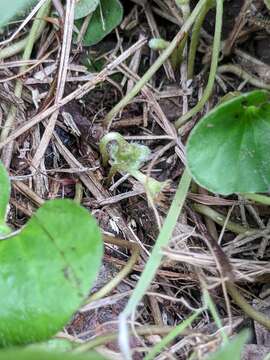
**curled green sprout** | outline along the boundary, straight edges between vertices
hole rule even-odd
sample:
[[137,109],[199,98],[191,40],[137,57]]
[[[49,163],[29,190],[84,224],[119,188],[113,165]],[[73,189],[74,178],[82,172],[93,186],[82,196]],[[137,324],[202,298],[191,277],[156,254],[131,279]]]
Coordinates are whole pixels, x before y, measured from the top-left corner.
[[152,199],[155,199],[159,193],[165,189],[168,185],[168,181],[161,182],[142,173],[139,169],[145,161],[149,158],[150,152],[148,147],[140,144],[132,143],[128,143],[123,136],[116,132],[110,132],[101,139],[100,144],[100,152],[102,156],[104,167],[108,164],[109,160],[111,160],[111,168],[108,177],[109,182],[117,171],[123,171],[129,174],[138,180],[144,187],[147,194],[151,196]]

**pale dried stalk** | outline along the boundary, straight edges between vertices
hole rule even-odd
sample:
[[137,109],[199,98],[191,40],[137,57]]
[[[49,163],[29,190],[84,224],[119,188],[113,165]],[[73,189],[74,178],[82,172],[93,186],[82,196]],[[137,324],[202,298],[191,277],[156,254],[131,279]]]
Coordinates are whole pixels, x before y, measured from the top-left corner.
[[58,109],[65,105],[74,99],[80,98],[86,94],[91,90],[98,84],[106,80],[106,78],[112,74],[114,69],[120,64],[124,61],[140,47],[146,43],[145,37],[137,42],[124,52],[120,56],[105,67],[100,73],[95,76],[90,80],[79,88],[65,97],[49,108],[45,110],[31,119],[25,124],[20,127],[12,134],[6,139],[0,143],[0,149],[2,149],[5,145],[14,140],[40,122],[47,118],[51,115]]
[[[60,61],[57,84],[55,103],[56,104],[62,99],[64,92],[68,68],[69,56],[71,48],[73,28],[74,16],[75,0],[67,0],[66,9],[64,28],[63,42]],[[40,143],[32,160],[32,165],[34,168],[38,168],[46,150],[49,143],[56,124],[59,112],[58,108],[52,115],[45,129],[45,131],[41,139]]]

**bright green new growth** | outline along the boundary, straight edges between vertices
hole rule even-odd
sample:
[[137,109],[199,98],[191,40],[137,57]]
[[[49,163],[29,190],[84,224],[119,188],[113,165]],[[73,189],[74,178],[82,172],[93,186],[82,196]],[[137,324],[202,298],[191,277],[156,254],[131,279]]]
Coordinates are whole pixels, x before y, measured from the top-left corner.
[[239,96],[219,105],[202,118],[192,131],[187,144],[187,153],[188,167],[195,181],[203,187],[215,193],[226,195],[234,193],[245,193],[268,192],[270,189],[270,160],[269,156],[270,132],[270,113],[269,92],[258,90]]
[[[0,241],[0,333],[0,346],[5,346],[25,344],[33,342],[47,340],[63,327],[83,302],[89,293],[89,289],[95,280],[101,263],[103,249],[100,231],[96,222],[90,215],[87,210],[70,200],[52,200],[45,203],[33,216],[19,233],[5,240]],[[5,214],[10,190],[10,186],[7,174],[1,163],[0,182],[1,199],[0,203],[2,218]]]
[[111,132],[103,137],[100,142],[100,152],[102,156],[104,165],[107,165],[110,158],[112,162],[112,166],[109,175],[109,180],[113,177],[117,171],[123,171],[128,173],[134,177],[143,184],[148,194],[154,199],[168,184],[168,182],[160,182],[142,173],[139,169],[142,166],[143,162],[147,160],[150,154],[149,148],[143,145],[133,143],[132,145],[126,141],[123,136],[115,132]]

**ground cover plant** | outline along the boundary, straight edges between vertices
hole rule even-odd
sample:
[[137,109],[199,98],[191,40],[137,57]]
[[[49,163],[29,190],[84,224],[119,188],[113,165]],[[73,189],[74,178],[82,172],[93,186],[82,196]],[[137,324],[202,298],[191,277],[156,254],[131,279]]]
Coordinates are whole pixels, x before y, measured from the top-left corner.
[[138,0],[72,0],[4,1],[0,5],[0,118],[1,122],[0,207],[1,265],[0,358],[37,359],[168,359],[268,359],[270,351],[269,280],[269,190],[270,176],[269,155],[270,91],[269,8],[269,1],[257,0],[154,0],[150,1]]

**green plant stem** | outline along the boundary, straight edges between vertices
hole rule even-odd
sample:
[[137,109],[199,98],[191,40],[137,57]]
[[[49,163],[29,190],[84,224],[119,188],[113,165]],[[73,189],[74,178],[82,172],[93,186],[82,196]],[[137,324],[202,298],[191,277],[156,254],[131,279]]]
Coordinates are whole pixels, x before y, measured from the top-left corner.
[[128,241],[111,236],[103,234],[103,238],[105,243],[119,246],[120,247],[124,247],[129,249],[131,253],[131,257],[121,271],[108,283],[104,286],[98,291],[89,297],[86,302],[87,303],[98,300],[106,296],[132,271],[134,266],[138,260],[140,255],[140,251],[139,247],[137,243]]
[[228,291],[230,295],[238,306],[243,310],[243,312],[255,321],[262,325],[269,330],[270,330],[270,319],[264,314],[254,309],[239,292],[238,290],[233,283],[227,281],[226,286]]
[[81,182],[77,182],[75,185],[75,192],[74,201],[79,204],[81,204],[82,199],[83,195],[83,187]]
[[187,170],[185,169],[179,184],[175,195],[165,220],[150,256],[145,266],[145,268],[124,310],[120,316],[120,331],[119,340],[123,351],[127,359],[130,358],[129,348],[129,344],[127,336],[127,325],[126,320],[134,311],[141,300],[155,275],[163,257],[162,252],[162,248],[166,246],[169,242],[186,198],[189,187],[191,182],[191,178]]
[[218,68],[218,72],[219,74],[226,73],[231,73],[246,81],[252,85],[259,88],[263,89],[270,90],[270,84],[268,84],[264,82],[259,78],[255,76],[250,74],[237,65],[231,64],[226,64],[228,65],[223,65]]
[[[48,0],[39,10],[31,28],[30,32],[27,38],[23,55],[21,60],[29,60],[33,49],[34,44],[38,37],[37,35],[40,36],[44,29],[47,22],[41,19],[49,14],[51,1]],[[0,142],[4,141],[8,137],[9,133],[13,126],[16,116],[17,110],[16,106],[12,105],[8,113],[6,121],[1,133],[0,138]],[[22,81],[17,80],[15,86],[14,95],[21,99],[23,85]],[[13,143],[11,143],[7,146],[11,146],[7,154],[3,153],[3,160],[6,167],[9,167]],[[26,70],[27,66],[21,66],[19,72],[23,72]]]
[[202,310],[198,310],[200,311],[197,311],[185,320],[176,326],[159,342],[154,346],[144,358],[144,360],[153,360],[157,354],[159,354],[162,350],[164,348],[174,340],[177,336],[181,335],[184,330],[189,326],[190,326],[195,319],[201,314]]
[[270,205],[270,197],[265,195],[257,194],[252,194],[244,193],[246,194],[241,194],[242,197],[248,200],[251,200],[261,204],[268,205]]
[[223,0],[216,0],[216,19],[214,39],[213,43],[212,56],[209,76],[207,84],[201,99],[196,105],[196,106],[189,111],[183,115],[175,122],[175,126],[178,130],[186,121],[197,114],[203,107],[209,98],[212,92],[215,80],[217,70],[219,55],[221,39],[222,22],[223,10]]
[[199,213],[204,215],[211,219],[216,223],[222,226],[226,225],[226,229],[238,234],[245,233],[249,234],[249,235],[257,231],[256,229],[251,229],[248,227],[246,227],[231,221],[229,221],[225,224],[226,220],[226,216],[225,216],[214,210],[210,207],[206,205],[198,204],[193,204],[193,208]]
[[183,52],[185,48],[188,37],[188,36],[186,33],[182,40],[179,44],[175,49],[172,54],[170,58],[171,63],[174,70],[177,70],[180,65],[182,61],[182,58]]
[[161,230],[155,244],[151,254],[148,260],[144,270],[132,295],[129,300],[124,312],[126,315],[130,315],[141,299],[151,283],[160,264],[162,257],[162,248],[166,246],[169,242],[186,198],[188,190],[191,181],[191,177],[186,169],[183,174],[179,184],[172,203],[169,210]]
[[223,327],[222,322],[216,308],[216,306],[211,297],[208,290],[207,291],[206,285],[203,289],[203,298],[205,306],[207,307],[214,320],[215,323],[218,329],[220,330],[222,338],[224,343],[228,342],[228,337]]
[[[26,48],[29,40],[29,35],[23,39],[16,42],[0,50],[0,60],[3,60],[19,53],[24,49]],[[41,36],[47,23],[46,21],[40,19],[43,17],[47,16],[49,12],[43,14],[38,12],[34,21],[32,28],[33,28],[35,22],[40,25],[36,27],[34,35],[33,33],[34,38],[34,42]],[[49,1],[42,6],[46,6],[45,7],[49,5],[51,1]]]
[[161,191],[165,188],[168,183],[166,182],[161,182],[153,178],[146,175],[140,171],[138,170],[130,170],[130,175],[131,175],[139,181],[145,187],[146,191],[146,193],[150,195],[151,198],[155,199]]
[[167,49],[165,49],[154,63],[143,76],[136,84],[126,96],[110,111],[104,119],[103,123],[104,127],[108,127],[115,116],[121,110],[136,96],[143,87],[170,56],[180,41],[182,41],[186,34],[189,30],[193,24],[195,20],[200,13],[204,5],[207,0],[200,0],[194,9],[189,17],[180,30],[171,42]]
[[[76,347],[76,349],[72,352],[77,353],[85,352],[112,341],[116,340],[119,335],[118,331],[114,331],[116,332],[109,332],[103,335],[97,336],[95,338],[88,341]],[[144,335],[150,335],[157,334],[162,335],[167,334],[175,328],[171,326],[164,326],[162,327],[154,325],[148,325],[150,326],[145,326],[137,327],[136,330],[136,334],[143,336]],[[132,331],[130,330],[128,335],[132,335]]]
[[208,12],[212,7],[213,6],[213,2],[212,0],[208,0],[205,4],[201,12],[197,18],[194,24],[192,31],[191,41],[190,43],[188,59],[188,65],[187,76],[188,80],[193,78],[194,70],[194,66],[197,48],[199,42],[200,36],[200,32],[205,18]]

